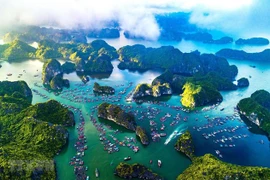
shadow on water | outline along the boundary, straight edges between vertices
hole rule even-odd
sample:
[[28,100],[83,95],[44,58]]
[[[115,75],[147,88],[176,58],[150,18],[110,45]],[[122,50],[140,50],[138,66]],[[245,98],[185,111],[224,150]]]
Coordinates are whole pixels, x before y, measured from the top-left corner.
[[154,102],[159,101],[166,102],[170,100],[172,96],[170,95],[163,95],[165,96],[158,97],[154,97],[148,96],[141,98],[137,98],[138,101],[135,103],[140,104],[141,104],[145,101],[149,101]]
[[250,130],[249,131],[255,134],[263,135],[267,136],[269,141],[270,141],[269,136],[268,138],[268,133],[267,133],[260,128],[252,122],[245,117],[246,116],[240,115],[241,119],[244,121],[247,126],[252,127],[248,129]]
[[85,73],[79,72],[77,71],[76,73],[79,78],[82,79],[85,77],[89,76],[93,79],[97,79],[101,80],[102,79],[106,79],[110,77],[112,73],[113,72],[107,73],[93,73],[83,72]]
[[128,133],[134,133],[133,131],[126,129],[126,128],[116,124],[115,122],[101,118],[98,118],[99,122],[105,125],[112,126],[110,127],[114,130],[118,130],[117,129],[121,132]]

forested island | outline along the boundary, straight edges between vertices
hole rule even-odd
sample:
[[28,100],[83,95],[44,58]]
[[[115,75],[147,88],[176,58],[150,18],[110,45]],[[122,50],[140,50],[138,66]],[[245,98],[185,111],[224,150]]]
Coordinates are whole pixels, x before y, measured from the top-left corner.
[[56,179],[55,162],[54,164],[53,157],[58,153],[59,153],[68,140],[68,132],[65,127],[74,125],[74,117],[73,113],[62,106],[59,102],[52,100],[44,103],[40,103],[35,105],[31,105],[32,99],[32,93],[27,84],[23,81],[8,82],[3,80],[0,84],[0,114],[1,112],[0,121],[1,132],[0,139],[0,179]]
[[103,103],[98,106],[98,117],[112,121],[121,126],[125,127],[125,128],[136,132],[137,136],[139,136],[142,143],[142,144],[147,145],[149,144],[149,142],[148,138],[144,129],[137,125],[134,115],[130,113],[127,113],[123,110],[117,105],[107,103]]
[[235,44],[240,45],[267,45],[269,44],[269,40],[265,38],[261,37],[252,37],[254,38],[244,39],[241,38],[236,41]]
[[270,58],[270,49],[266,49],[263,51],[262,52],[248,53],[242,50],[227,49],[223,49],[219,51],[215,54],[218,56],[231,59],[243,60],[258,61],[265,62],[269,62]]
[[188,157],[189,157],[192,163],[184,172],[177,177],[177,180],[187,179],[267,179],[270,175],[270,169],[261,167],[243,166],[235,165],[221,161],[214,156],[210,154],[206,154],[198,157],[194,155],[194,146],[190,132],[187,131],[179,137],[175,145],[175,149],[182,152]]
[[103,86],[99,85],[96,81],[94,84],[93,91],[94,93],[101,94],[113,94],[115,93],[115,89],[109,86]]
[[241,115],[244,120],[247,120],[259,127],[269,135],[270,133],[270,93],[264,90],[259,90],[255,92],[248,98],[245,98],[241,100],[240,101],[237,105],[237,107]]
[[143,165],[137,163],[132,165],[125,163],[121,163],[116,167],[115,171],[115,175],[116,175],[122,178],[127,179],[132,179],[134,178],[147,180],[148,179],[157,180],[161,180],[165,179],[163,178],[157,174],[152,172],[152,171]]

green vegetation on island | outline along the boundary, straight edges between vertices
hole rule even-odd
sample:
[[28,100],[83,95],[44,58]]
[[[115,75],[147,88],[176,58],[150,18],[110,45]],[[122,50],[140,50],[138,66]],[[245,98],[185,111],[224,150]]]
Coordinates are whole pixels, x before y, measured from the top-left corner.
[[177,141],[174,146],[176,150],[181,152],[186,155],[186,156],[192,160],[194,157],[194,146],[193,142],[192,137],[189,131],[186,131],[185,133],[181,135]]
[[63,79],[63,71],[60,63],[55,59],[51,59],[44,63],[42,73],[42,80],[43,84],[45,87],[55,91],[62,91],[63,87],[69,87],[69,81],[65,79]]
[[170,85],[167,83],[153,85],[147,84],[143,83],[145,84],[141,84],[137,85],[135,89],[133,94],[133,98],[136,99],[142,98],[148,96],[155,97],[159,97],[163,95],[171,95],[172,93],[172,91]]
[[248,53],[242,50],[226,49],[222,49],[215,54],[218,56],[223,57],[231,59],[244,60],[256,61],[269,62],[270,58],[270,49],[266,49],[263,51],[262,52]]
[[[56,179],[56,172],[53,158],[62,148],[67,143],[68,137],[68,133],[63,124],[66,125],[67,121],[74,122],[73,116],[70,116],[72,113],[58,103],[51,101],[35,105],[31,105],[32,92],[25,82],[22,81],[10,82],[5,81],[0,83],[0,88],[1,90],[0,99],[5,101],[6,106],[10,106],[9,113],[2,113],[6,108],[0,105],[0,110],[1,114],[0,119],[0,128],[1,132],[0,137],[0,179]],[[14,105],[21,106],[19,109],[13,110]],[[24,101],[23,105],[16,103]]]
[[112,121],[121,126],[125,127],[125,128],[130,130],[136,132],[136,134],[140,139],[142,144],[147,145],[149,144],[149,141],[145,130],[139,126],[137,126],[134,115],[130,113],[127,113],[123,110],[122,110],[120,106],[112,104],[107,103],[103,103],[98,106],[98,117],[101,118]]
[[64,62],[66,63],[62,64],[62,67],[63,73],[69,74],[70,73],[75,72],[76,68],[75,70],[75,64],[71,62]]
[[245,98],[239,101],[240,102],[236,105],[241,115],[249,120],[259,127],[269,135],[270,133],[270,93],[264,90],[258,90],[252,94],[250,98]]
[[147,135],[145,129],[140,126],[137,126],[136,129],[136,135],[139,136],[140,140],[141,140],[142,144],[147,145],[149,144],[149,140]]
[[264,179],[269,179],[270,175],[270,169],[261,167],[243,166],[235,165],[228,163],[222,161],[210,154],[205,154],[204,156],[196,157],[194,154],[194,145],[192,141],[192,136],[188,131],[181,135],[175,145],[175,149],[182,152],[186,155],[191,159],[192,163],[186,170],[177,177],[177,180],[182,180],[205,179],[205,180],[212,179],[227,179],[229,180],[242,179],[240,180],[249,179],[259,180]]
[[159,68],[170,71],[175,74],[178,74],[186,76],[192,76],[195,74],[205,75],[210,72],[215,72],[221,76],[230,80],[234,79],[238,72],[237,67],[233,65],[229,65],[228,61],[226,59],[218,57],[212,54],[202,54],[194,52],[188,53],[183,53],[179,50],[171,46],[163,46],[159,48],[147,48],[142,45],[134,45],[132,46],[126,46],[122,47],[118,50],[119,58],[120,62],[118,66],[121,69],[139,70],[143,70]]
[[136,164],[138,163],[132,165],[125,163],[121,163],[119,164],[118,164],[115,170],[115,172],[114,174],[122,178],[127,179],[135,179],[133,178],[140,179],[146,179],[159,180],[163,180],[163,178],[157,174],[152,172],[151,170],[144,166],[140,164]]
[[0,58],[6,59],[9,62],[14,62],[26,59],[29,59],[35,57],[35,53],[36,49],[29,45],[23,42],[18,40],[15,40],[8,44],[0,45]]
[[269,44],[269,40],[265,38],[259,37],[253,37],[255,38],[245,39],[241,39],[243,38],[238,39],[235,43],[238,45],[267,45]]
[[[153,80],[152,84],[155,85],[166,82],[170,84],[173,94],[179,94],[185,95],[183,101],[186,107],[191,107],[200,106],[208,104],[214,104],[223,100],[220,97],[220,93],[217,91],[232,90],[236,90],[237,86],[228,79],[223,77],[215,72],[211,72],[204,75],[196,74],[191,77],[175,74],[169,71],[165,71],[165,72]],[[188,88],[185,92],[185,85]],[[195,89],[199,90],[195,94]],[[199,100],[206,100],[203,102]],[[192,89],[193,93],[190,93]],[[189,85],[193,84],[194,86]]]
[[182,96],[181,101],[182,105],[188,108],[192,108],[206,105],[210,105],[218,103],[222,101],[223,99],[221,95],[217,89],[213,87],[213,85],[206,83],[200,83],[186,82],[184,86],[183,85],[184,92],[180,95]]
[[[26,116],[28,116],[47,122],[55,124],[60,124],[66,126],[72,126],[75,124],[74,119],[74,114],[66,108],[61,105],[58,101],[52,100],[50,100],[45,103],[38,103],[27,108],[23,111]],[[50,115],[50,119],[47,118],[48,114]]]
[[122,126],[130,130],[135,131],[136,129],[136,123],[134,115],[130,113],[127,113],[118,106],[113,104],[105,103],[103,103],[98,106],[98,117],[101,118],[113,121],[114,122],[117,124]]
[[193,158],[192,163],[184,172],[177,177],[177,180],[181,180],[202,179],[227,179],[231,180],[236,179],[252,179],[254,180],[269,179],[270,175],[270,169],[268,168],[257,167],[253,167],[234,165],[229,163],[223,162],[217,159],[217,158],[210,154],[206,154],[206,155],[199,157],[197,157]]
[[101,86],[97,83],[95,81],[93,88],[94,93],[103,94],[113,94],[115,93],[115,89],[109,86]]
[[237,86],[240,87],[248,87],[249,85],[249,80],[248,79],[243,77],[244,78],[239,78],[241,79],[237,80]]

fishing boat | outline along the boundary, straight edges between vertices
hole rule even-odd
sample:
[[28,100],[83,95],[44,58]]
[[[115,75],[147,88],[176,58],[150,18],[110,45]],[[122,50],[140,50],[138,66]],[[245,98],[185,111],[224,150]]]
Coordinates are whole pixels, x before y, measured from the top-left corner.
[[160,133],[160,137],[164,137],[168,134],[165,133]]
[[160,168],[162,164],[161,160],[158,160],[158,165]]
[[99,172],[97,168],[95,170],[95,175],[97,179],[99,176]]
[[125,157],[124,160],[125,161],[131,160],[131,157],[129,156],[127,157]]

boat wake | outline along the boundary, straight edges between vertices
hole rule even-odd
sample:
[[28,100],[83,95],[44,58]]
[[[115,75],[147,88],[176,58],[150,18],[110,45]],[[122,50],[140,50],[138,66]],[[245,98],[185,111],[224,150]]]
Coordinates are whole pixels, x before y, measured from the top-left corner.
[[181,125],[175,129],[171,135],[170,133],[170,135],[166,140],[164,144],[167,145],[170,141],[174,139],[178,136],[182,134],[186,131],[187,127],[182,125]]

